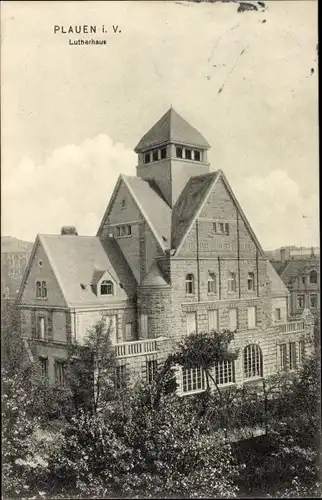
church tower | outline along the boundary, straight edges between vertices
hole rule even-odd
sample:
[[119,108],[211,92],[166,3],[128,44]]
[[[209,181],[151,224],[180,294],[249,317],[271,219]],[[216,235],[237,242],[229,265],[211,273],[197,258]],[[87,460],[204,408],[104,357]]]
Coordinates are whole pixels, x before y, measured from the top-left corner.
[[160,192],[167,203],[172,209],[190,177],[206,174],[210,172],[210,165],[207,161],[207,150],[211,147],[202,135],[186,121],[171,107],[143,137],[139,142],[134,151],[138,154],[137,176],[151,183]]

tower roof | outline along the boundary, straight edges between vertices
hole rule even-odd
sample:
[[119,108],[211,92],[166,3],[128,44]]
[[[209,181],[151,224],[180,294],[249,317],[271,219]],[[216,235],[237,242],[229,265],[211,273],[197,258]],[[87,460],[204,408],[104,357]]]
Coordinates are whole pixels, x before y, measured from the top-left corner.
[[134,151],[137,153],[166,143],[175,143],[193,146],[208,150],[211,146],[203,136],[193,127],[186,121],[171,107],[142,138],[137,145]]

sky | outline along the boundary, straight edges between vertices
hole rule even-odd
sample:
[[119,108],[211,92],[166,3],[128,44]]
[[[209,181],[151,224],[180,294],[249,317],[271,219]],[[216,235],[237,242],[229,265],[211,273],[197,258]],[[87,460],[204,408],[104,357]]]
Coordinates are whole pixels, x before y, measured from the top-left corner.
[[[62,225],[76,225],[79,234],[95,235],[119,174],[136,175],[137,159],[133,149],[147,131],[172,105],[179,114],[204,135],[212,147],[208,155],[212,170],[223,170],[262,246],[267,250],[290,244],[308,246],[319,245],[317,21],[317,2],[308,0],[284,1],[265,1],[265,10],[256,3],[258,10],[237,12],[238,2],[220,2],[80,2],[2,2],[1,30],[2,34],[1,63],[1,155],[2,233],[33,242],[38,233],[59,234]],[[74,25],[97,25],[97,34],[62,34]],[[69,40],[74,41],[80,38],[106,40],[106,45],[70,45]],[[98,32],[103,24],[107,33]]]

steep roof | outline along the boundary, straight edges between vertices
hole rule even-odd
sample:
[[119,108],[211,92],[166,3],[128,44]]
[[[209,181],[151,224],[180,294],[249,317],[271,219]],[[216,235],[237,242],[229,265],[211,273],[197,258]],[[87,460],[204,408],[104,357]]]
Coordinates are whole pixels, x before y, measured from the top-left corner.
[[157,192],[153,186],[153,184],[138,177],[121,175],[122,176],[138,206],[141,210],[147,221],[150,225],[152,230],[155,234],[160,243],[161,248],[168,249],[171,247],[171,208]]
[[304,260],[295,259],[293,260],[290,260],[285,263],[285,265],[280,274],[281,279],[282,279],[286,286],[292,283],[295,278],[306,273],[310,268],[315,267],[319,265],[319,259],[302,259]]
[[204,137],[193,127],[185,120],[171,107],[142,138],[137,145],[134,151],[138,153],[147,149],[167,143],[171,142],[172,143],[186,144],[204,149],[210,148],[210,145]]
[[106,299],[96,296],[91,286],[93,275],[97,278],[96,271],[100,273],[103,270],[108,272],[118,286],[121,282],[123,287],[122,294],[109,299],[109,301],[124,299],[131,296],[136,285],[136,281],[128,264],[114,239],[110,238],[106,238],[102,239],[97,237],[66,235],[39,235],[39,239],[46,253],[53,268],[66,300],[69,305],[78,306],[102,303],[106,304]]
[[275,297],[287,297],[290,293],[272,265],[268,260],[267,263],[267,271],[269,278],[271,282],[271,288],[272,296]]
[[212,172],[207,174],[193,177],[190,178],[173,208],[172,215],[172,248],[177,248],[181,241],[198,209],[204,200],[207,192],[218,175],[218,172]]

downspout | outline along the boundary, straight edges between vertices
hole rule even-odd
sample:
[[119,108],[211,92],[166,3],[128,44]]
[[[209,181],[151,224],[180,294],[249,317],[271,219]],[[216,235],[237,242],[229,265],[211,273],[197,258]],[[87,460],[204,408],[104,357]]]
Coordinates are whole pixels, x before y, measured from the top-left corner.
[[241,288],[240,269],[240,242],[239,223],[239,213],[237,209],[237,257],[238,275],[238,284],[239,300],[241,297]]
[[199,250],[199,229],[198,218],[196,221],[196,235],[197,253],[197,271],[198,289],[198,302],[200,302],[200,269]]
[[259,267],[258,254],[258,250],[256,250],[256,274],[257,290],[257,297],[259,297]]
[[221,300],[221,260],[219,256],[218,257],[218,267],[219,283],[219,300]]

